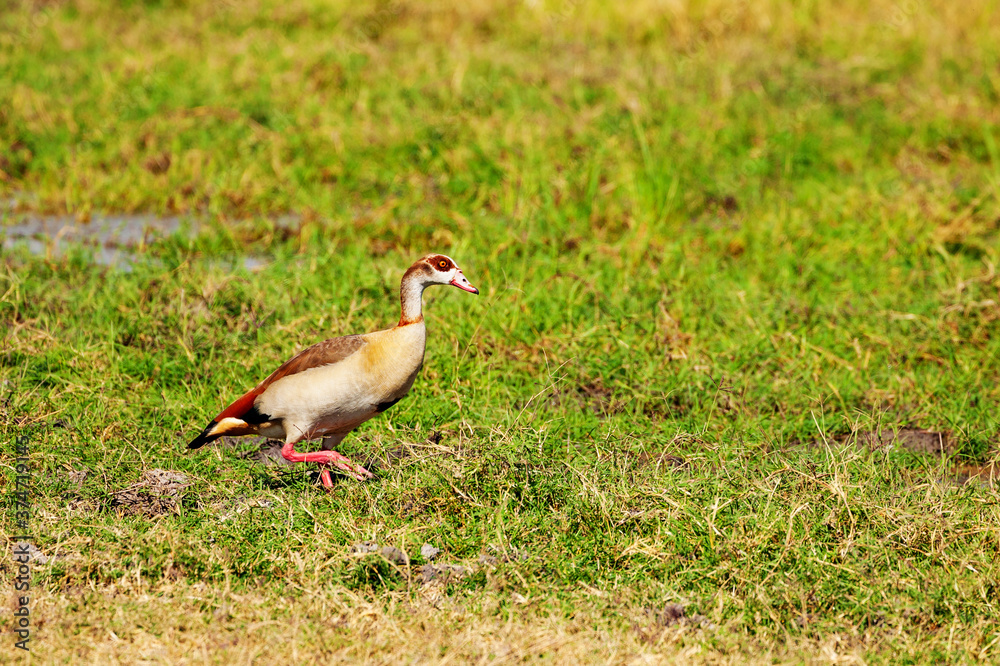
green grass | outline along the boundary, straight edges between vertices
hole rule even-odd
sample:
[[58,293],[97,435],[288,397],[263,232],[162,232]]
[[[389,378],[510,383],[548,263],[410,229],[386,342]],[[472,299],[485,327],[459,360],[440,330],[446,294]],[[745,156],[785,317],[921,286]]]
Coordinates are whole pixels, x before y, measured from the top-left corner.
[[[615,9],[584,2],[472,4],[182,1],[17,3],[0,13],[0,193],[21,215],[141,212],[191,216],[201,231],[141,246],[131,273],[95,265],[86,246],[47,259],[16,248],[0,253],[0,437],[32,433],[36,545],[53,560],[35,566],[34,651],[42,662],[87,661],[518,661],[573,663],[859,661],[877,663],[997,660],[1000,534],[997,489],[991,482],[956,483],[956,465],[986,465],[997,453],[1000,355],[1000,31],[994,2],[687,3]],[[215,413],[296,351],[326,337],[387,327],[396,321],[401,271],[428,250],[452,255],[482,296],[435,288],[424,297],[429,336],[426,364],[409,397],[344,441],[345,454],[383,458],[378,481],[319,490],[309,465],[281,471],[239,457],[257,444],[188,452],[185,445]],[[906,427],[948,433],[946,456],[860,445],[865,433]],[[192,485],[165,499],[134,485],[152,468],[184,473]],[[464,566],[466,575],[423,582],[419,549],[427,541],[444,550],[438,562]],[[409,567],[351,550],[369,539],[407,551]],[[659,613],[672,602],[703,618],[670,624]],[[236,268],[247,255],[267,259],[259,272]],[[11,489],[13,445],[3,450]]]

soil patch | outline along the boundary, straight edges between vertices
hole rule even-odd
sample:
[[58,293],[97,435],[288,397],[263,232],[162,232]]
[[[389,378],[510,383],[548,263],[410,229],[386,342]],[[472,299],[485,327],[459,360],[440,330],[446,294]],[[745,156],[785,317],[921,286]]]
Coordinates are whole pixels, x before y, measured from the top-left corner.
[[660,642],[665,632],[676,627],[706,628],[711,629],[716,627],[704,615],[689,613],[683,604],[673,603],[668,603],[661,609],[647,609],[647,614],[649,621],[646,626],[635,625],[633,628],[645,643],[655,644]]
[[948,433],[916,428],[903,428],[897,431],[888,430],[878,431],[864,431],[839,437],[838,440],[845,443],[855,436],[858,445],[864,445],[873,450],[894,447],[921,454],[941,454],[954,452],[954,443]]
[[123,490],[113,493],[108,507],[122,515],[143,515],[149,517],[154,517],[173,512],[179,507],[183,492],[191,484],[187,476],[177,472],[159,469],[153,469],[145,472],[140,480]]
[[691,465],[684,458],[663,452],[652,452],[644,450],[635,455],[635,463],[637,467],[642,468],[651,467],[658,470],[662,469],[667,470],[690,471]]
[[[957,443],[948,431],[937,431],[919,428],[902,428],[898,430],[862,431],[833,437],[829,440],[843,446],[852,444],[863,446],[872,451],[889,450],[902,450],[921,455],[945,456],[954,454],[958,449]],[[953,466],[950,472],[943,479],[961,485],[972,483],[992,485],[1000,479],[1000,464],[992,463],[981,465],[962,463]],[[823,440],[812,440],[804,443],[808,447],[823,447]],[[802,442],[793,442],[793,446],[803,444]]]
[[611,388],[604,386],[601,378],[596,379],[572,388],[555,387],[548,397],[549,405],[555,408],[564,408],[568,406],[575,406],[582,410],[588,410],[599,416],[607,416],[621,411],[623,403],[613,398],[614,392]]
[[974,465],[966,464],[958,465],[953,468],[953,473],[952,480],[961,486],[970,483],[978,483],[986,485],[992,485],[1000,480],[1000,463],[992,462],[986,465]]
[[362,465],[374,474],[388,470],[391,467],[397,462],[413,456],[413,452],[409,444],[406,443],[384,450],[380,453],[371,453]]
[[[907,427],[898,430],[858,431],[852,433],[829,436],[826,441],[840,445],[854,444],[865,447],[872,451],[900,449],[920,454],[949,454],[954,452],[955,444],[949,432]],[[822,448],[825,444],[823,439],[794,440],[790,443],[792,448],[803,445],[812,448]]]
[[433,582],[444,584],[463,578],[469,574],[469,569],[463,565],[445,564],[436,564],[428,563],[420,566],[420,574],[421,580],[425,585]]
[[[287,467],[295,464],[281,456],[282,443],[275,440],[266,440],[258,444],[258,449],[245,452],[239,454],[239,457],[254,462],[270,467]],[[236,444],[241,445],[246,442],[240,442],[234,438],[221,438],[221,440],[236,440]],[[225,442],[226,446],[231,446],[231,442]]]

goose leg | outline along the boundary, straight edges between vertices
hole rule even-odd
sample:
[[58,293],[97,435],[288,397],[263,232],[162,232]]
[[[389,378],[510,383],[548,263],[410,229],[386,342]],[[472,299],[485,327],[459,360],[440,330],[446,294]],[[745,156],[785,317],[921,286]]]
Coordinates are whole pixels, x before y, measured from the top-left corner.
[[[340,464],[334,463],[339,469],[349,476],[358,480],[365,480],[375,477],[366,468],[353,462],[335,450],[351,431],[348,430],[343,432],[335,433],[328,435],[323,439],[321,447],[324,452],[329,452],[334,455],[339,457]],[[332,487],[332,479],[328,483],[329,473],[325,477],[321,474],[324,484],[327,488]]]
[[323,484],[326,489],[332,490],[333,484],[331,473],[329,469],[325,467],[322,467],[320,473],[320,477]]
[[[331,464],[346,475],[359,481],[363,481],[374,477],[368,470],[354,463],[340,453],[330,450],[325,450],[316,452],[302,453],[294,451],[295,440],[286,442],[281,451],[283,457],[292,462],[309,462],[318,463],[322,465]],[[325,487],[329,488],[333,485],[329,470],[324,468],[321,472],[321,479]]]

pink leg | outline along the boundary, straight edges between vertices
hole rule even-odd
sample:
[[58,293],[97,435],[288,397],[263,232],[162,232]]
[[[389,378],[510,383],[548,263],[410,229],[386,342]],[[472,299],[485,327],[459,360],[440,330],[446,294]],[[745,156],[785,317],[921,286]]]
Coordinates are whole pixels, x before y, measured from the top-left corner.
[[333,483],[330,470],[326,468],[322,468],[320,473],[320,477],[323,484],[325,488],[329,490],[333,488]]
[[[348,476],[359,481],[363,481],[375,477],[368,470],[361,466],[351,462],[348,458],[335,451],[322,451],[306,453],[299,453],[294,451],[294,442],[286,442],[281,451],[283,457],[292,462],[311,462],[323,464],[331,464]],[[328,488],[332,486],[332,480],[329,475],[329,470],[322,470],[321,476],[324,486]]]

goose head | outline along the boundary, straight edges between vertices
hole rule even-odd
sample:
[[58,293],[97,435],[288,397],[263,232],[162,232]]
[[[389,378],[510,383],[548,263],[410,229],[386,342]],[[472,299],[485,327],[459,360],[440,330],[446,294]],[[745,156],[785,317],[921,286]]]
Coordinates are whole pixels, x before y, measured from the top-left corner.
[[450,285],[474,294],[479,294],[478,289],[473,286],[464,275],[462,271],[450,257],[440,254],[429,254],[417,262],[416,266],[421,266],[421,280],[424,286],[435,284]]

